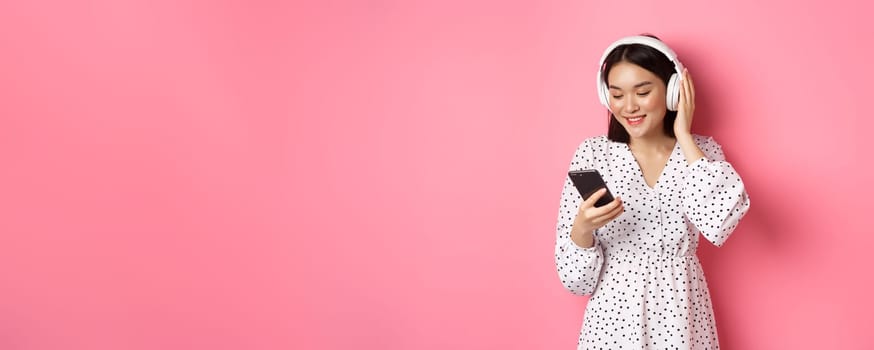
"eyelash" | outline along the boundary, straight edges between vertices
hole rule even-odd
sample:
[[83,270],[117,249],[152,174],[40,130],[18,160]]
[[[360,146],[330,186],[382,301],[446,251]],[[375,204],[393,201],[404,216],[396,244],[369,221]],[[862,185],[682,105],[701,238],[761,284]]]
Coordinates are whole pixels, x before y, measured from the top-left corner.
[[[638,96],[643,97],[647,96],[650,92],[651,91],[646,91],[648,92],[641,93],[637,93]],[[623,97],[623,95],[614,95],[613,98],[615,99],[619,99]]]

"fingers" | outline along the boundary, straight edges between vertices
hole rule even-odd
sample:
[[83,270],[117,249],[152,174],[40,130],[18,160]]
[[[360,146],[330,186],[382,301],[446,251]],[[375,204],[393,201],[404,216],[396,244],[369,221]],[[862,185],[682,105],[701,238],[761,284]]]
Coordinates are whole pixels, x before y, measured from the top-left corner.
[[603,212],[595,215],[592,219],[592,223],[600,227],[611,221],[620,215],[624,212],[624,206],[622,205],[620,200],[617,199],[609,204],[597,209],[599,210],[603,209],[607,209],[608,206],[613,206],[608,210]]
[[608,214],[607,220],[608,222],[613,220],[624,212],[624,205],[621,205],[609,213]]
[[581,210],[587,208],[594,207],[594,205],[606,192],[606,188],[601,188],[595,192],[587,199],[580,206]]
[[611,202],[601,207],[593,207],[594,203],[606,192],[606,189],[600,189],[581,205],[574,224],[575,226],[580,225],[588,230],[600,228],[620,215],[624,212],[624,207],[621,200],[618,196]]
[[683,81],[681,95],[685,95],[687,103],[690,107],[694,107],[695,95],[694,84],[688,71],[688,69],[684,69],[683,76]]
[[602,206],[594,208],[593,212],[593,216],[600,216],[605,214],[606,213],[611,211],[622,204],[621,200],[618,196],[610,202]]
[[689,74],[687,70],[687,77],[688,77],[690,93],[691,101],[693,104],[694,106],[695,96],[695,92],[694,83]]
[[589,208],[586,211],[587,216],[593,219],[603,218],[607,217],[617,209],[623,207],[621,199],[617,196],[614,200],[607,204],[599,207],[595,207]]

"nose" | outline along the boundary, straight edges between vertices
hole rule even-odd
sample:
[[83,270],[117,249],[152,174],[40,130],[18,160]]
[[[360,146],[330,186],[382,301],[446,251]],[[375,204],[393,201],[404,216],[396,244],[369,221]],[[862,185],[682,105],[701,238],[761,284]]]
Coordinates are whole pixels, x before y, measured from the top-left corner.
[[632,113],[636,111],[637,111],[638,107],[637,103],[633,97],[629,96],[630,97],[626,98],[622,107],[623,112],[628,113]]

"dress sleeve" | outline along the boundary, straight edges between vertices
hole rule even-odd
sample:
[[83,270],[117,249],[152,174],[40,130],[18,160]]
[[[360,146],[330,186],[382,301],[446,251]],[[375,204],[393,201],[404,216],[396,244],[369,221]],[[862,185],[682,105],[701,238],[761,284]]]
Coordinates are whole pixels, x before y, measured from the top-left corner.
[[[596,234],[594,246],[587,248],[582,248],[572,241],[570,236],[572,227],[581,202],[581,196],[566,175],[561,197],[556,230],[557,236],[555,248],[555,263],[559,277],[564,287],[572,293],[578,295],[592,294],[598,282],[603,262],[603,255],[601,246]],[[577,149],[570,166],[570,170],[589,168],[592,150],[585,140]]]
[[705,157],[694,162],[689,166],[687,178],[683,190],[683,204],[685,214],[692,223],[702,234],[705,238],[717,246],[722,246],[748,210],[750,205],[749,198],[742,180],[730,163],[726,161],[721,147],[712,137],[708,137],[703,143],[702,147]]

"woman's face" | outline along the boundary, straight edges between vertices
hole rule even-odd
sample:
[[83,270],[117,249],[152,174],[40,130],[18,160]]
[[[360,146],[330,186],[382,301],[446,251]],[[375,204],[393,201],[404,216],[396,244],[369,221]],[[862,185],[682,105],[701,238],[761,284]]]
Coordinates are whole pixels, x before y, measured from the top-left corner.
[[609,101],[610,109],[615,117],[625,129],[631,138],[660,135],[664,134],[663,128],[664,118],[667,111],[666,100],[666,85],[660,78],[651,72],[637,65],[627,62],[620,62],[611,67],[608,75]]

